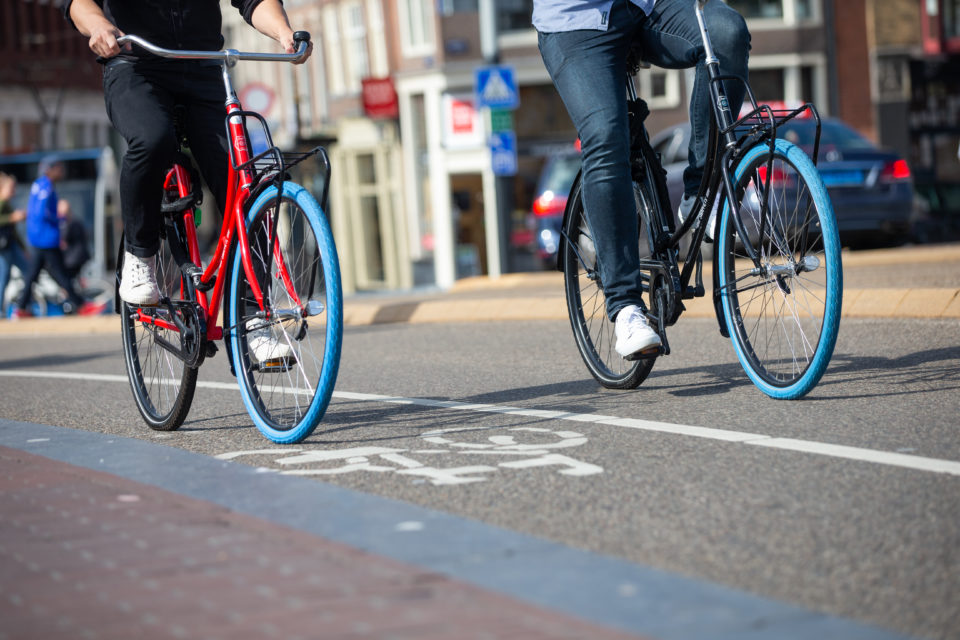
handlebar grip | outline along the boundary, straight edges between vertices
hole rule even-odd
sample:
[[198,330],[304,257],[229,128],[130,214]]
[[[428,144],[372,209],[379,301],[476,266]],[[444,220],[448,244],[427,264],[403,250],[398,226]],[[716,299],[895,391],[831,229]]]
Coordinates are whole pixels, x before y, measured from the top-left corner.
[[296,31],[293,35],[294,40],[295,44],[299,47],[300,43],[303,42],[309,43],[311,39],[310,33],[305,31]]

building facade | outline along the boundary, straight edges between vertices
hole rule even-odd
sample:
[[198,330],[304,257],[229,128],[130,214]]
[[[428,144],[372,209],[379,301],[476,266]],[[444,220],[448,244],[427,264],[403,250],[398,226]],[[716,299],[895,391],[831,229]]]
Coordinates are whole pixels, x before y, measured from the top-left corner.
[[100,70],[84,39],[63,19],[59,3],[34,0],[6,0],[0,4],[0,55],[4,59],[0,69],[0,154],[26,153],[54,149],[70,149],[105,146],[109,142],[111,128],[105,112],[102,95]]
[[[347,290],[395,289],[424,284],[448,287],[460,277],[532,268],[525,230],[539,172],[548,156],[570,151],[577,136],[541,61],[530,19],[533,0],[288,0],[284,3],[296,28],[308,29],[315,37],[314,61],[297,69],[250,65],[236,70],[241,86],[266,106],[277,141],[289,146],[328,144],[334,167],[330,213],[343,263]],[[919,167],[923,153],[938,159],[949,145],[937,138],[956,104],[941,96],[953,94],[944,77],[960,77],[951,65],[957,49],[957,0],[725,0],[747,18],[752,37],[750,82],[758,101],[814,102],[822,115],[839,117],[873,140],[908,152]],[[489,63],[489,31],[480,17],[488,1],[495,7],[495,58],[513,69],[521,104],[509,117],[517,138],[517,176],[505,179],[495,177],[487,143],[491,122],[474,104],[475,69]],[[637,85],[653,111],[647,123],[652,133],[687,119],[693,71],[642,69]],[[372,81],[396,94],[395,110],[375,115],[364,101],[364,84]],[[262,48],[263,38],[231,22],[226,39],[235,48]],[[926,143],[916,143],[931,122],[938,133]]]

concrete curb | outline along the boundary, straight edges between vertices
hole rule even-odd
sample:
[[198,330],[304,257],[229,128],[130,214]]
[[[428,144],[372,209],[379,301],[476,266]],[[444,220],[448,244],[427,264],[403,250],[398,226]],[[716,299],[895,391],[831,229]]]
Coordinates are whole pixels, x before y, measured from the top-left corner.
[[[365,326],[401,323],[415,324],[546,320],[567,321],[567,314],[562,273],[554,271],[508,274],[498,278],[474,277],[460,280],[447,292],[402,292],[380,295],[356,295],[345,299],[344,320],[346,326]],[[847,287],[844,292],[842,318],[907,318],[960,319],[960,282],[950,275],[946,280],[947,287]],[[859,281],[873,283],[873,267],[904,267],[926,265],[927,271],[947,274],[960,273],[960,244],[922,246],[843,253],[844,272],[868,274]],[[119,316],[112,314],[108,316],[35,318],[12,321],[0,320],[0,338],[23,336],[120,333]],[[685,301],[685,317],[714,318],[712,298],[708,296]],[[704,281],[710,283],[710,265],[708,260],[704,266]]]
[[[526,296],[490,296],[475,298],[441,298],[421,301],[383,302],[349,301],[345,303],[344,322],[345,326],[366,326],[403,323],[416,324],[553,320],[564,321],[568,320],[565,298],[557,296],[532,295]],[[857,289],[844,291],[842,318],[901,318],[960,319],[960,289],[919,289]],[[104,334],[118,334],[120,330],[119,316],[113,314],[101,316],[34,318],[0,322],[0,338],[14,338],[21,336]],[[711,297],[686,300],[684,317],[714,318],[714,311]]]

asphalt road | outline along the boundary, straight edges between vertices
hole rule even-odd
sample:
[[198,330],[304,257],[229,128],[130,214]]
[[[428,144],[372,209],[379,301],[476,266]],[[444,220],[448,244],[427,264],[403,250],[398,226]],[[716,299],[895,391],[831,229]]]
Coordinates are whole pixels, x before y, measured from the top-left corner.
[[140,438],[328,482],[453,513],[510,529],[919,637],[960,638],[960,420],[960,322],[953,320],[844,320],[832,365],[817,389],[801,402],[767,400],[750,384],[713,320],[684,319],[671,332],[672,355],[661,360],[640,390],[624,392],[603,391],[587,376],[566,323],[553,321],[442,325],[387,325],[347,328],[337,393],[321,428],[301,446],[273,447],[251,425],[231,379],[223,354],[206,363],[189,421],[175,433],[152,433],[139,419],[126,382],[118,336],[2,337],[0,343],[0,417]]

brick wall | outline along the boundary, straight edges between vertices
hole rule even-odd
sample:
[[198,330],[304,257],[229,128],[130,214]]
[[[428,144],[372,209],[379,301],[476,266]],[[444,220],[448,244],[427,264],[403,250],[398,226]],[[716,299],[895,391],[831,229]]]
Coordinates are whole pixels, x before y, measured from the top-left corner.
[[871,68],[868,47],[868,37],[866,0],[839,0],[833,3],[836,40],[836,58],[834,62],[837,72],[839,117],[871,139],[877,140],[874,109],[872,104],[870,76]]

